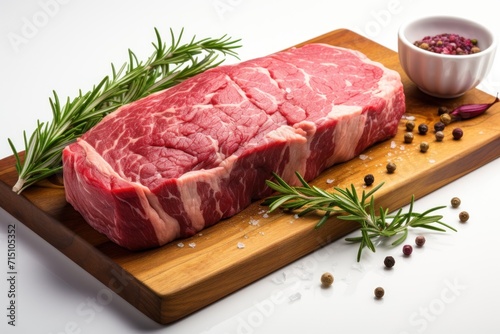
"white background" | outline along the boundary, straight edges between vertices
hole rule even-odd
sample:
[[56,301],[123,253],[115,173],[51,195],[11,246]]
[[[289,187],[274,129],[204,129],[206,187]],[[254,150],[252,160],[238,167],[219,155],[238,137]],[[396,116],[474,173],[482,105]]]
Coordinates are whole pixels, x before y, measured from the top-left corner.
[[[472,218],[465,224],[458,223],[458,209],[447,208],[441,211],[445,221],[458,228],[458,233],[434,234],[426,232],[427,243],[409,258],[402,258],[400,248],[380,247],[376,253],[366,252],[360,264],[355,261],[357,247],[340,240],[169,326],[159,325],[142,314],[9,215],[0,208],[0,283],[0,333],[7,333],[269,333],[483,333],[500,333],[497,304],[500,299],[498,238],[500,229],[497,207],[500,163],[499,159],[417,201],[417,209],[422,211],[432,206],[447,204],[454,195],[462,198],[461,210],[467,210]],[[177,33],[184,26],[186,40],[192,37],[219,37],[225,34],[242,40],[243,47],[238,51],[242,60],[265,55],[339,28],[349,28],[396,51],[396,32],[402,22],[421,15],[446,14],[469,17],[500,32],[498,13],[488,1],[373,0],[355,1],[184,0],[180,1],[0,0],[0,158],[11,155],[7,137],[22,149],[22,131],[33,132],[37,119],[47,122],[51,117],[48,99],[54,89],[62,97],[74,97],[80,89],[87,90],[110,71],[109,63],[123,64],[129,47],[142,59],[151,53],[155,26],[166,38],[170,27]],[[18,283],[16,328],[7,324],[7,224],[16,224]],[[479,87],[494,96],[500,90],[500,60],[498,55],[492,73]],[[319,279],[324,271],[331,271],[336,279],[333,288],[321,289]],[[393,270],[383,270],[382,260],[387,255],[393,255],[397,262]],[[386,295],[382,300],[373,300],[373,289],[379,285],[385,287]],[[412,232],[408,242],[412,243],[417,232]]]

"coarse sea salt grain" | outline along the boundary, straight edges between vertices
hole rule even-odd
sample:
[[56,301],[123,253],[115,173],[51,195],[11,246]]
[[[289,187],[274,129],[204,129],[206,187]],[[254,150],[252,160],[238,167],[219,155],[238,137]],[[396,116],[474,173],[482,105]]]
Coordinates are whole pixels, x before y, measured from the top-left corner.
[[392,149],[397,147],[397,143],[395,141],[391,141],[390,145],[390,149],[391,147]]
[[269,214],[267,212],[263,214],[262,217],[265,218],[269,218]]
[[362,154],[360,156],[359,154],[359,159],[364,160],[368,159],[368,155]]
[[237,244],[237,248],[240,249],[241,249],[245,248],[245,244],[241,242],[238,242]]
[[256,226],[260,225],[259,224],[259,220],[257,220],[253,218],[251,218],[249,222],[249,225]]
[[326,182],[328,184],[330,184],[334,182],[334,179],[327,179]]
[[181,242],[180,242],[176,245],[180,248],[184,247],[184,244]]
[[194,248],[196,247],[196,243],[192,242],[188,244],[189,247]]

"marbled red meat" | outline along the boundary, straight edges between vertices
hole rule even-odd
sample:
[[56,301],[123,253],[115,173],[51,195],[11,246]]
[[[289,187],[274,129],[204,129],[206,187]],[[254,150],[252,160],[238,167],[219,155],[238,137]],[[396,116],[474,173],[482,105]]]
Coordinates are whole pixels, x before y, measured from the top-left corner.
[[224,65],[207,71],[171,88],[122,107],[106,117],[96,126],[63,151],[64,180],[67,199],[89,224],[118,244],[129,249],[141,249],[159,246],[178,238],[187,237],[241,211],[253,201],[271,194],[265,183],[274,171],[289,182],[295,182],[295,171],[299,172],[309,181],[334,164],[352,159],[368,147],[395,134],[399,120],[406,108],[403,87],[398,73],[370,60],[357,51],[321,44],[311,44],[233,65]]

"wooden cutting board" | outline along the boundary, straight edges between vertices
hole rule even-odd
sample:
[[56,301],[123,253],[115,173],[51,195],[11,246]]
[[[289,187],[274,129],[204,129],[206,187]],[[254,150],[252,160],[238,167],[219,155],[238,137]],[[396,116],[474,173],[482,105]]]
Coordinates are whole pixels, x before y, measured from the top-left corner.
[[[65,200],[64,189],[54,181],[29,189],[18,195],[10,191],[17,178],[13,156],[0,160],[0,206],[142,312],[159,323],[166,324],[181,318],[239,289],[309,253],[357,229],[356,224],[334,219],[317,230],[313,228],[318,218],[313,216],[296,219],[291,215],[278,212],[265,216],[265,209],[258,201],[233,218],[225,220],[193,237],[180,241],[184,246],[179,248],[178,241],[150,251],[131,252],[117,246],[88,226],[78,213]],[[446,136],[443,142],[435,142],[432,130],[425,136],[416,135],[412,144],[404,144],[404,120],[400,122],[398,134],[392,139],[368,149],[361,157],[328,169],[312,183],[327,190],[334,186],[347,187],[352,183],[361,191],[365,174],[372,173],[377,183],[386,182],[376,195],[377,203],[393,210],[408,204],[412,195],[419,198],[500,156],[500,105],[494,105],[484,116],[458,124],[464,130],[464,137],[458,141],[451,139],[451,127],[445,130]],[[484,103],[493,101],[492,96],[475,89],[456,99],[442,100],[424,95],[409,80],[400,67],[397,53],[348,30],[340,29],[305,42],[320,42],[355,49],[401,73],[406,95],[407,114],[416,117],[416,124],[425,123],[432,128],[437,119],[437,108],[442,105],[452,107],[467,103]],[[395,174],[387,174],[385,168],[388,161],[396,162],[397,168]],[[419,152],[419,143],[424,140],[430,143],[429,152]],[[357,246],[353,246],[353,263],[356,257]]]

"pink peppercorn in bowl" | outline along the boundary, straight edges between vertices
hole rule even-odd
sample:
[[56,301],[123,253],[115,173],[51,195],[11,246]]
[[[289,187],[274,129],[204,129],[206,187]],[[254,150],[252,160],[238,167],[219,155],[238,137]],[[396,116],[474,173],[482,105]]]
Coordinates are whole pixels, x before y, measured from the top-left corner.
[[[452,98],[460,96],[469,90],[475,88],[488,74],[492,66],[496,52],[497,42],[493,33],[481,24],[467,19],[449,16],[435,16],[416,19],[401,26],[398,33],[398,48],[399,60],[403,69],[407,75],[417,86],[420,90],[429,95],[441,98]],[[430,48],[415,45],[426,37],[430,37],[428,44],[439,43],[440,48]],[[478,47],[479,53],[476,49],[472,51],[460,52],[465,54],[452,54],[457,46],[465,48]],[[437,40],[439,34],[451,34],[451,40]],[[465,38],[468,42],[460,42],[459,37]],[[470,45],[472,41],[475,45]]]

